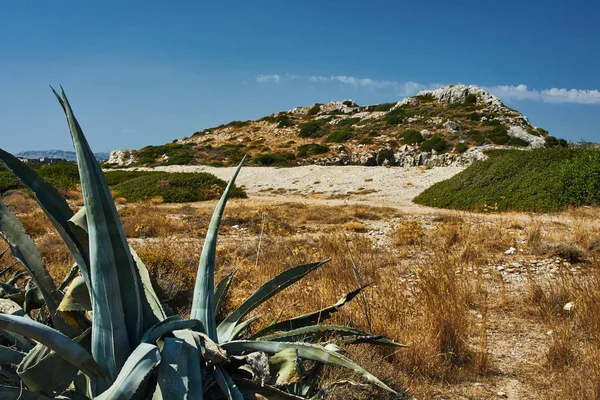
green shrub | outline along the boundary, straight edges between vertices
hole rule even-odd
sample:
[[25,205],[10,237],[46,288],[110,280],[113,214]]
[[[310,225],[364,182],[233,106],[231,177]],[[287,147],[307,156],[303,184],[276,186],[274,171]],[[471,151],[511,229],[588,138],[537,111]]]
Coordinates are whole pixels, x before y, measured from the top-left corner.
[[424,140],[423,136],[419,131],[412,129],[405,131],[401,136],[404,141],[404,143],[409,144],[415,144],[422,143]]
[[476,104],[478,99],[476,94],[471,93],[466,96],[465,99],[464,103],[467,104]]
[[298,147],[297,152],[297,157],[305,157],[314,155],[323,154],[329,152],[329,147],[324,145],[318,144],[305,144]]
[[395,162],[394,153],[392,149],[386,149],[381,151],[377,154],[376,161],[378,165],[383,165],[387,159],[388,163],[392,164]]
[[496,126],[485,135],[495,144],[502,145],[507,144],[510,139],[510,136],[508,136],[507,129],[503,126]]
[[[122,182],[111,188],[119,193],[119,196],[126,198],[128,202],[133,202],[148,199],[157,196],[161,196],[165,202],[172,203],[204,201],[218,197],[220,194],[217,188],[222,191],[226,185],[226,182],[208,173],[181,173],[147,172],[142,176]],[[232,196],[244,198],[247,197],[245,193],[242,189],[235,187],[232,191]]]
[[291,165],[290,161],[295,159],[295,155],[290,153],[286,153],[274,154],[266,153],[268,154],[261,154],[253,158],[253,163],[268,166],[274,165],[281,166],[287,166]]
[[17,178],[10,172],[0,168],[0,195],[10,190],[22,188],[22,186]]
[[529,142],[526,141],[520,138],[515,137],[511,137],[507,143],[508,145],[513,146],[521,147],[525,147],[529,146]]
[[307,115],[309,116],[313,116],[318,114],[321,110],[321,104],[317,103],[314,105],[308,110]]
[[343,143],[352,138],[354,133],[352,128],[346,127],[348,128],[345,128],[337,129],[328,135],[325,140],[326,142]]
[[465,152],[469,149],[469,146],[467,144],[463,143],[458,143],[455,147],[455,152],[461,154]]
[[422,143],[419,150],[429,152],[434,150],[438,153],[443,153],[447,151],[450,147],[450,143],[449,143],[442,137],[438,135],[435,135],[430,138]]
[[469,114],[469,119],[472,121],[476,122],[481,120],[481,114],[477,112],[473,112]]
[[368,107],[368,111],[386,112],[390,110],[390,109],[398,103],[395,102],[393,103],[384,103]]
[[545,149],[535,149],[530,151],[510,150],[502,150],[491,152],[488,160],[475,163],[462,172],[447,180],[434,185],[415,198],[416,203],[430,206],[466,210],[484,210],[486,206],[497,206],[499,211],[513,210],[518,211],[548,212],[562,210],[569,206],[600,206],[600,151],[589,149],[568,149],[556,147]]
[[495,120],[491,120],[485,121],[485,123],[484,124],[488,126],[502,126],[502,125],[501,121],[494,119]]
[[325,125],[327,123],[322,120],[314,120],[316,121],[311,121],[300,124],[300,129],[299,136],[305,138],[310,138],[321,137],[327,134],[329,131]]
[[354,102],[349,100],[345,100],[344,102],[343,100],[343,105],[348,106],[346,107],[350,107],[354,106],[355,103]]
[[433,96],[429,95],[420,95],[414,97],[420,102],[425,103],[429,103],[434,101],[435,99]]
[[334,126],[339,127],[350,127],[356,123],[361,121],[361,119],[359,118],[346,118],[341,120]]
[[290,127],[294,126],[294,122],[291,119],[287,114],[279,114],[278,116],[274,118],[274,122],[278,123],[277,124],[277,127],[280,128]]
[[481,131],[474,129],[470,130],[465,133],[467,136],[473,136],[471,137],[479,136],[481,135]]

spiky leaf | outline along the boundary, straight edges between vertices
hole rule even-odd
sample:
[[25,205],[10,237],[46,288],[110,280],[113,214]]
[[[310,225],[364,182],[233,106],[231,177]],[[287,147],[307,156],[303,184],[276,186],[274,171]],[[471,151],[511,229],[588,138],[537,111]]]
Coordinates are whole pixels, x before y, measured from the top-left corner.
[[200,320],[206,327],[208,336],[214,341],[218,341],[217,330],[215,318],[214,277],[217,239],[218,231],[225,206],[231,189],[240,170],[245,159],[244,157],[235,171],[216,206],[211,219],[201,254],[194,292],[193,296],[191,313],[190,318]]
[[309,273],[313,271],[330,260],[320,262],[300,265],[286,270],[276,276],[261,286],[241,305],[228,316],[218,327],[218,336],[221,343],[231,340],[235,328],[246,315],[268,299],[301,279]]

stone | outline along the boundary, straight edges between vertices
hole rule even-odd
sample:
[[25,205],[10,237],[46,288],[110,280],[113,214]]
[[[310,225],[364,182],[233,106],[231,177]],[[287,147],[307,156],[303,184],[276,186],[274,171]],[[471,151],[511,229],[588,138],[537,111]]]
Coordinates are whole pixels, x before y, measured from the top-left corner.
[[516,252],[516,248],[512,247],[509,248],[509,249],[504,252],[504,254],[509,255],[514,255]]
[[568,302],[563,306],[563,310],[566,311],[570,312],[570,311],[574,310],[575,306],[573,302]]
[[423,138],[426,139],[432,136],[430,132],[426,129],[422,129],[424,130],[420,130],[422,131],[420,132]]
[[460,131],[460,126],[457,122],[449,120],[447,120],[443,125],[444,129],[451,133],[455,133]]
[[504,108],[503,104],[499,98],[476,86],[472,85],[469,86],[465,85],[453,85],[449,86],[444,86],[434,90],[423,90],[418,92],[417,96],[430,96],[435,98],[439,102],[444,104],[461,103],[465,102],[468,95],[473,94],[476,96],[478,104],[484,104],[500,108],[500,107]]
[[529,143],[529,147],[534,148],[540,148],[544,147],[546,142],[543,138],[527,133],[522,127],[518,126],[511,126],[508,130],[507,134],[511,137],[518,138],[523,140]]
[[127,166],[132,164],[136,161],[133,155],[130,150],[115,150],[111,151],[107,163],[120,166]]

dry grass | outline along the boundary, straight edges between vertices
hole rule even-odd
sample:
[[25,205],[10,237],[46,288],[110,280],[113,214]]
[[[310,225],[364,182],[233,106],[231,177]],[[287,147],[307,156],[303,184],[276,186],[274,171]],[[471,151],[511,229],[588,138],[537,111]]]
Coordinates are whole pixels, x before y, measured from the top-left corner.
[[[347,347],[350,356],[395,388],[405,388],[418,398],[496,398],[507,375],[519,381],[517,399],[536,392],[535,398],[598,399],[600,391],[600,264],[594,261],[600,251],[598,219],[600,212],[593,209],[572,210],[561,215],[545,216],[510,215],[506,216],[435,212],[431,215],[404,214],[395,209],[360,205],[332,206],[317,204],[231,201],[222,222],[222,233],[219,240],[217,278],[238,269],[222,314],[232,310],[264,282],[293,265],[331,258],[330,262],[261,306],[254,315],[262,316],[251,329],[260,329],[276,318],[287,318],[326,307],[354,288],[370,283],[362,294],[338,312],[331,321],[387,336],[410,347],[401,350],[363,345]],[[119,205],[125,230],[133,245],[147,265],[161,299],[179,314],[188,315],[200,250],[214,204],[171,205],[150,201]],[[53,277],[59,282],[73,262],[59,236],[40,221],[39,209],[20,193],[11,193],[7,202],[24,218],[28,231],[33,235]],[[340,379],[362,380],[339,369],[328,369],[323,382],[328,398],[384,399],[387,395],[369,386],[331,385]],[[512,347],[525,340],[531,352],[517,355]],[[511,329],[498,329],[507,325],[524,328],[513,339]],[[503,254],[510,246],[518,249],[515,255]],[[569,301],[575,305],[571,312],[563,309]],[[500,264],[505,271],[494,269]]]

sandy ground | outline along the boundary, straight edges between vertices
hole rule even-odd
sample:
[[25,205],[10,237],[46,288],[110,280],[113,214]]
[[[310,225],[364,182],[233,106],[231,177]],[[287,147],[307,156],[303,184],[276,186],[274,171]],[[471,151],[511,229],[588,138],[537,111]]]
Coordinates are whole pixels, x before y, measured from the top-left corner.
[[[412,199],[424,190],[435,183],[448,179],[464,169],[464,167],[439,167],[428,169],[420,167],[405,168],[401,167],[330,166],[316,166],[315,165],[285,168],[271,167],[246,167],[242,169],[236,181],[239,186],[243,186],[250,197],[270,197],[285,194],[286,198],[343,199],[352,197],[353,202],[361,201],[404,207],[410,206],[419,207],[412,203]],[[174,172],[209,172],[224,180],[229,180],[235,168],[218,168],[206,166],[172,166],[154,167],[152,170]],[[137,168],[141,170],[150,170],[150,168]]]

